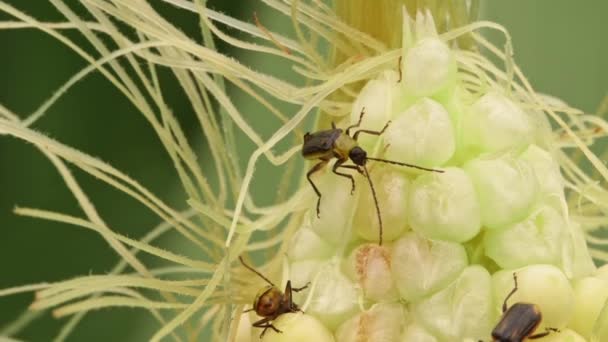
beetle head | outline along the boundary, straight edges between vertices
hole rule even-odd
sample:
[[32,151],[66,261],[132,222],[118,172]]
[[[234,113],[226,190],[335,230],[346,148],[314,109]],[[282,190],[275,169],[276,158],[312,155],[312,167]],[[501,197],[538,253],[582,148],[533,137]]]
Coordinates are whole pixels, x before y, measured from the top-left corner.
[[349,151],[349,158],[357,165],[364,166],[367,160],[367,156],[366,151],[364,151],[361,147],[357,146],[356,146]]

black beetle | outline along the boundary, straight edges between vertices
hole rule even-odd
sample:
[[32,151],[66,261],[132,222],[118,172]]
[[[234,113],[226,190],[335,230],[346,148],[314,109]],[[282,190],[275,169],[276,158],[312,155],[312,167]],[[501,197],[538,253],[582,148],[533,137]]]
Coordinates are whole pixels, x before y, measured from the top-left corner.
[[493,341],[502,342],[520,342],[526,339],[536,339],[544,337],[553,332],[557,332],[560,330],[553,328],[546,328],[544,332],[534,334],[534,332],[542,320],[542,315],[539,308],[536,304],[528,303],[518,302],[507,308],[507,302],[514,293],[518,290],[517,275],[513,272],[514,287],[504,300],[502,307],[502,316],[500,320],[493,330],[492,335]]
[[[358,145],[357,140],[360,133],[365,133],[373,135],[380,135],[386,130],[390,123],[390,120],[381,131],[375,131],[362,129],[358,130],[351,136],[349,130],[359,127],[362,121],[364,114],[364,107],[357,123],[348,127],[345,131],[339,128],[338,129],[332,121],[332,129],[311,133],[305,133],[302,149],[302,154],[305,159],[314,160],[316,159],[321,160],[311,168],[307,173],[307,178],[318,197],[317,206],[316,204],[317,217],[320,217],[320,208],[321,194],[317,187],[311,179],[311,175],[320,170],[333,158],[337,159],[332,168],[334,174],[350,179],[351,183],[351,195],[355,189],[355,182],[352,175],[338,171],[338,168],[353,169],[365,176],[368,180],[373,196],[379,223],[379,245],[382,245],[382,222],[378,203],[374,187],[368,172],[366,165],[368,160],[376,161],[404,166],[422,170],[442,173],[444,171],[390,160],[368,157],[367,152]],[[350,159],[355,165],[342,165]]]

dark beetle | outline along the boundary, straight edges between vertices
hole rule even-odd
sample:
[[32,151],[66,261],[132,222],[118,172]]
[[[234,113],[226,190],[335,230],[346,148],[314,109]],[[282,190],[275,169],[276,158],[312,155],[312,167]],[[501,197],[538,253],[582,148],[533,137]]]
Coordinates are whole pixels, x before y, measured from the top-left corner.
[[269,327],[278,333],[282,333],[271,322],[283,314],[293,312],[301,312],[300,308],[292,301],[292,292],[298,292],[307,288],[309,284],[299,288],[292,288],[289,280],[283,293],[268,279],[250,266],[245,263],[241,256],[239,259],[243,265],[266,281],[269,285],[263,288],[256,296],[254,300],[252,309],[247,310],[244,312],[254,311],[263,318],[253,323],[252,326],[258,328],[264,328],[259,338],[262,338]]
[[502,306],[502,310],[503,314],[500,320],[492,332],[493,341],[502,342],[520,342],[526,339],[536,339],[544,337],[553,332],[559,332],[554,328],[546,328],[544,332],[533,334],[536,329],[541,322],[542,318],[541,312],[536,304],[517,302],[507,309],[507,301],[518,289],[517,276],[514,272],[513,277],[515,286],[505,299]]
[[[349,126],[345,131],[339,128],[338,129],[332,121],[332,129],[311,133],[305,133],[302,149],[302,154],[305,159],[314,160],[316,159],[321,160],[311,168],[307,173],[307,178],[318,197],[317,206],[316,204],[317,217],[320,217],[320,208],[321,194],[317,187],[311,179],[311,175],[320,170],[333,158],[337,159],[332,168],[334,174],[350,179],[351,183],[351,195],[355,189],[355,182],[352,175],[338,171],[339,168],[350,169],[356,170],[367,178],[370,185],[376,208],[379,225],[379,244],[382,245],[382,222],[375,190],[370,177],[365,163],[370,160],[399,165],[427,171],[439,172],[443,171],[400,162],[383,159],[368,157],[367,152],[358,145],[357,140],[360,133],[365,133],[373,135],[381,135],[387,128],[390,123],[390,120],[381,131],[374,131],[361,129],[356,131],[351,137],[350,130],[360,126],[364,113],[364,108],[360,114],[358,122],[354,125]],[[355,165],[342,165],[350,159]]]

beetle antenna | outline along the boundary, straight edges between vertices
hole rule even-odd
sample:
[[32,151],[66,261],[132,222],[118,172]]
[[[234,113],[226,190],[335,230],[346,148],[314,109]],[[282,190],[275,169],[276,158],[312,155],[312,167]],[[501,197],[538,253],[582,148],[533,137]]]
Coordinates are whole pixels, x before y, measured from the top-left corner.
[[241,256],[239,256],[239,259],[240,261],[243,265],[245,267],[256,274],[263,279],[272,286],[275,287],[276,287],[271,281],[259,272],[247,264],[245,262]]
[[372,193],[377,213],[377,215],[379,223],[379,243],[380,247],[382,245],[383,235],[383,226],[380,211],[376,193],[370,176],[367,168],[364,164],[363,166],[363,170],[364,168],[365,175],[369,183]]
[[412,164],[404,163],[390,160],[382,159],[378,158],[366,157],[367,160],[377,161],[392,164],[404,166],[421,170],[433,172],[444,173],[445,171],[443,170],[428,168]]

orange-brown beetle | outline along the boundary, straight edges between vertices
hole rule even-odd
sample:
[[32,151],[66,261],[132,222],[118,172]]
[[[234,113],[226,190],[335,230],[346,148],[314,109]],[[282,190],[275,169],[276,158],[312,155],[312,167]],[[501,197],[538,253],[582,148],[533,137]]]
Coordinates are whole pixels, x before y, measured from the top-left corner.
[[250,270],[266,281],[269,285],[263,288],[256,296],[254,300],[252,309],[246,311],[254,311],[263,318],[253,323],[252,326],[258,328],[264,328],[259,338],[262,338],[268,328],[272,329],[278,333],[282,332],[271,323],[276,319],[281,315],[285,313],[296,312],[301,312],[300,308],[292,301],[292,292],[298,292],[307,288],[309,284],[299,288],[291,288],[291,281],[287,281],[284,292],[282,292],[268,279],[249,265],[245,263],[242,257],[238,257],[243,266]]

